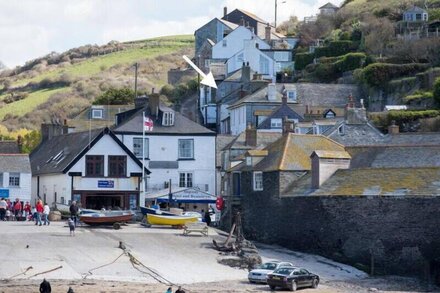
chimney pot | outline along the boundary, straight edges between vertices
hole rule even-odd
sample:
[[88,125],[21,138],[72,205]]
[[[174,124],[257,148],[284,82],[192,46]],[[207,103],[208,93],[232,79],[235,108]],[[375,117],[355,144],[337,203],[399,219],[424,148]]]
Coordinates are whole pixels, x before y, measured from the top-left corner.
[[392,119],[391,124],[388,128],[388,133],[391,135],[399,134],[400,130],[398,124],[397,126],[394,119],[393,121]]
[[269,43],[271,40],[271,28],[268,22],[267,25],[265,28],[265,40]]
[[227,13],[227,6],[224,6],[223,11],[223,12],[224,15],[222,16],[226,17]]

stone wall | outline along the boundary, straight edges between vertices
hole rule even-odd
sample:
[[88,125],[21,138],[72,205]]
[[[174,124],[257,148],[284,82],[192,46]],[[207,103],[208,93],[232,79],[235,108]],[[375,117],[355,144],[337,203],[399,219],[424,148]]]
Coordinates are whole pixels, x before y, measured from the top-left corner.
[[268,196],[267,192],[249,193],[244,196],[242,209],[244,230],[248,238],[267,243],[275,243],[291,249],[315,253],[340,261],[351,264],[370,272],[372,261],[376,274],[394,274],[438,277],[440,269],[440,228],[440,198],[366,197],[308,197],[304,196],[281,198]]

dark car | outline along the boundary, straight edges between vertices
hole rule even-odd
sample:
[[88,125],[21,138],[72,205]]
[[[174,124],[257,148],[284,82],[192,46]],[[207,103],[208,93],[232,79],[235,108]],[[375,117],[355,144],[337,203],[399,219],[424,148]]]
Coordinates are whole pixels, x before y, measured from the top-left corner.
[[297,288],[304,287],[308,287],[317,288],[319,281],[319,277],[315,274],[311,273],[306,270],[302,268],[290,267],[282,267],[267,275],[267,283],[272,290],[277,287],[286,288],[292,291],[296,291]]

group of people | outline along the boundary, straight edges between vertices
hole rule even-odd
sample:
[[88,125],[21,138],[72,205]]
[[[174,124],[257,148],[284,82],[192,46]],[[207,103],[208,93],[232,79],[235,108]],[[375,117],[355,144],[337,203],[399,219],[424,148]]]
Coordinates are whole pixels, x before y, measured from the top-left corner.
[[31,206],[29,202],[28,201],[25,203],[21,202],[18,198],[13,202],[9,199],[1,198],[0,201],[0,221],[11,221],[23,219],[24,221],[31,213]]
[[44,204],[40,198],[37,202],[33,208],[28,200],[24,203],[18,198],[13,202],[8,199],[0,198],[0,221],[17,221],[21,220],[24,221],[26,220],[30,221],[34,220],[36,225],[49,225],[50,223],[49,218],[50,208],[48,204]]
[[[185,293],[185,292],[180,285],[177,290],[176,289],[175,293]],[[165,293],[172,293],[172,287],[169,287]]]

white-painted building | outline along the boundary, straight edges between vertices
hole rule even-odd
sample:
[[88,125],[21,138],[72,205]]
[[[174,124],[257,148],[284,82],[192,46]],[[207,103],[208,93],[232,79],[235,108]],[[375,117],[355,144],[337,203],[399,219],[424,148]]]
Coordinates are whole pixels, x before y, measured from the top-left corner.
[[[34,200],[40,198],[51,205],[55,203],[67,204],[72,200],[76,200],[84,207],[94,209],[109,208],[134,209],[139,206],[142,174],[142,164],[120,140],[109,129],[105,128],[82,132],[63,134],[51,137],[43,137],[43,141],[30,156],[33,173],[32,180],[32,195]],[[56,125],[46,125],[46,127],[60,127]],[[150,172],[145,170],[146,174]]]
[[[145,167],[152,172],[146,179],[146,192],[151,193],[168,187],[170,182],[173,187],[193,187],[215,195],[215,143],[216,133],[192,121],[171,109],[160,104],[158,95],[150,95],[148,106],[140,108],[124,121],[120,122],[114,130],[119,139],[131,150],[138,159],[142,161],[143,146],[145,155]],[[142,141],[142,122],[143,112],[154,122],[153,130],[145,132],[145,142]]]
[[0,154],[0,198],[9,198],[12,202],[18,197],[22,202],[31,201],[31,168],[28,154]]

